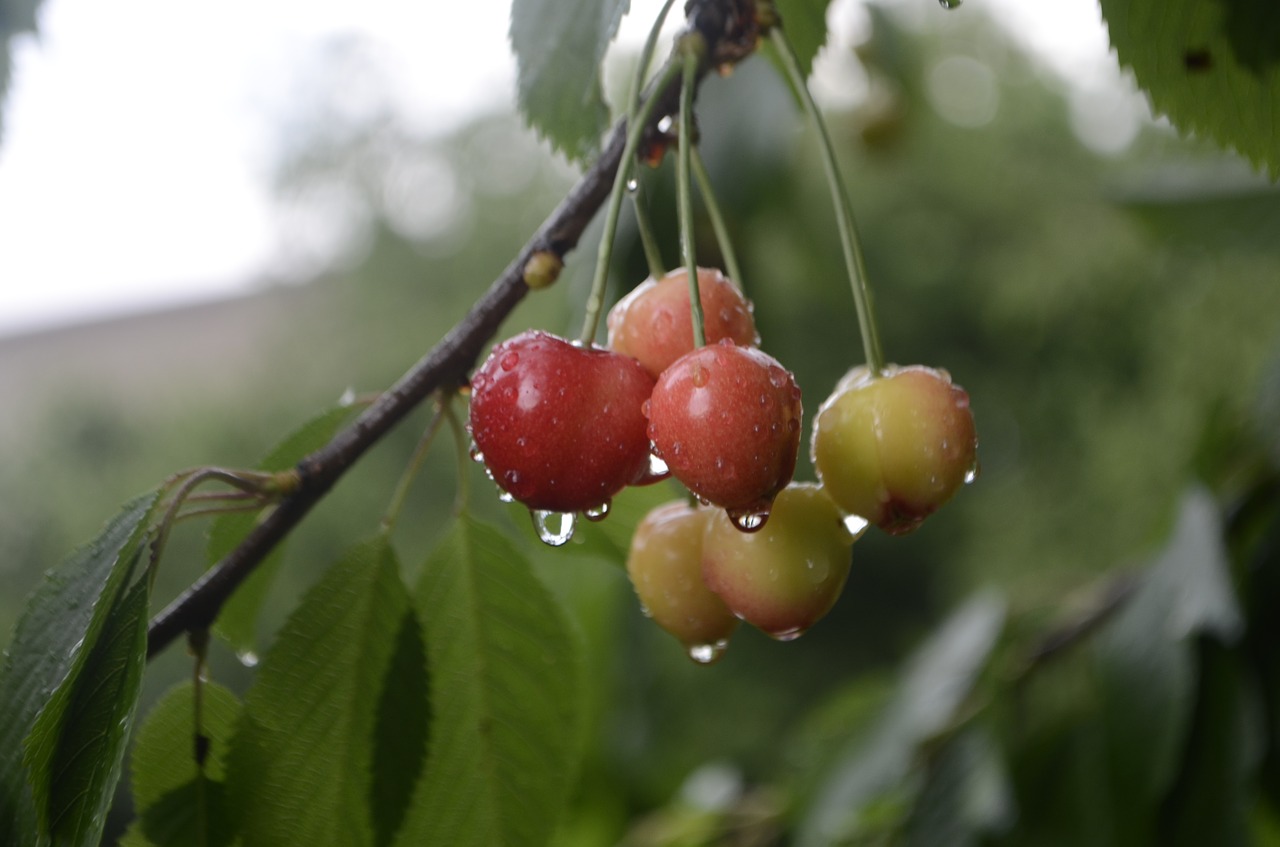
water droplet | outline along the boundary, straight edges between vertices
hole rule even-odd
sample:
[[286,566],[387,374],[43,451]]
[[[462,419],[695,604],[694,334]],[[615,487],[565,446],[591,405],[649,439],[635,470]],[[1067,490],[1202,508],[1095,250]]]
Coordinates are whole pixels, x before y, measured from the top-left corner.
[[666,462],[654,453],[649,454],[649,463],[648,472],[650,476],[661,477],[668,475],[670,471]]
[[695,387],[704,387],[709,380],[709,374],[707,368],[695,364],[692,369],[691,376],[691,380]]
[[476,444],[472,443],[469,450],[470,457],[474,462],[481,463],[485,462],[483,453]]
[[638,180],[633,177],[627,180],[626,185],[626,191],[633,193],[637,191],[639,186],[638,184]]
[[531,509],[530,513],[539,539],[545,544],[556,547],[565,545],[572,537],[575,528],[576,516],[572,513],[565,513]]
[[963,478],[963,481],[965,485],[971,484],[978,478],[981,472],[980,462],[975,458],[974,462],[966,471]]
[[498,491],[498,501],[505,503],[511,503],[515,502],[514,496],[509,492],[499,488]]
[[253,650],[241,650],[236,652],[237,658],[244,667],[249,668],[253,668],[257,666],[260,660],[258,655]]
[[946,10],[953,10],[958,8],[962,5],[962,0],[938,0],[940,6]]
[[651,408],[651,403],[650,399],[645,399],[642,404],[641,407],[642,414],[647,418],[649,417]]
[[844,517],[843,524],[846,530],[856,539],[868,528],[870,522],[860,516],[851,514]]
[[787,386],[791,381],[791,377],[785,369],[777,366],[769,366],[769,375],[770,383],[776,388],[782,388]]
[[338,405],[344,407],[354,404],[356,397],[356,393],[352,387],[349,387],[344,390],[339,399]]
[[505,371],[509,371],[516,367],[519,363],[520,359],[519,353],[515,351],[511,351],[504,355],[500,361],[501,368]]
[[695,662],[704,665],[713,663],[719,659],[727,649],[728,639],[721,639],[712,643],[688,645],[687,655]]
[[796,640],[806,632],[808,628],[802,627],[797,627],[775,632],[766,632],[768,636],[780,642],[787,642]]
[[726,510],[729,519],[740,532],[753,533],[762,529],[767,521],[771,510],[766,507],[762,509]]
[[598,506],[586,509],[584,512],[585,517],[590,521],[597,522],[606,518],[610,512],[611,504],[611,500],[606,500]]

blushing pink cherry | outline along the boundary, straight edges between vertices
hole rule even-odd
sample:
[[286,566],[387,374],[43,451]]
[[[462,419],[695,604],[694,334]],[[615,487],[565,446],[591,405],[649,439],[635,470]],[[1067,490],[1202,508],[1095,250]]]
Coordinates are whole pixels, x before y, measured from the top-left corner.
[[[634,357],[656,378],[681,356],[694,349],[687,269],[679,268],[657,280],[647,279],[618,302],[608,313],[608,347],[620,353]],[[728,278],[715,268],[698,268],[699,303],[703,310],[705,340],[710,345],[726,339],[743,346],[757,346],[759,342],[750,303]]]
[[764,352],[726,341],[694,350],[679,359],[660,375],[646,408],[648,433],[656,452],[677,479],[702,500],[727,509],[742,529],[756,529],[765,519],[774,496],[792,480],[799,446],[802,411],[800,391],[791,373]]

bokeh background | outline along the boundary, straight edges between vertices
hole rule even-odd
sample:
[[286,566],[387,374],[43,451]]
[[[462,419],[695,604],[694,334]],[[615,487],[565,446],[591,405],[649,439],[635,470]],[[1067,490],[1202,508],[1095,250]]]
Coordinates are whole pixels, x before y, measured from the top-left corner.
[[[582,790],[562,836],[564,844],[684,843],[662,834],[673,808],[739,797],[755,786],[767,815],[773,791],[803,793],[831,754],[831,727],[855,724],[885,700],[902,658],[963,598],[994,588],[1027,626],[1056,618],[1109,574],[1145,561],[1169,534],[1184,490],[1225,467],[1217,459],[1244,444],[1275,450],[1280,392],[1280,194],[1233,156],[1178,136],[1122,87],[1084,94],[979,10],[944,14],[896,3],[868,6],[839,34],[825,102],[860,226],[888,358],[946,367],[971,394],[981,439],[982,476],[916,534],[899,540],[869,534],[856,545],[850,584],[833,613],[800,641],[784,645],[743,630],[719,664],[699,668],[640,614],[620,567],[587,545],[542,549],[519,506],[502,506],[478,469],[469,466],[472,506],[523,539],[541,574],[571,608],[590,649],[592,716]],[[98,528],[121,501],[189,465],[252,466],[282,435],[347,392],[373,392],[391,383],[464,313],[575,179],[505,106],[434,133],[390,110],[349,108],[324,81],[342,79],[374,94],[385,84],[367,43],[341,40],[316,63],[316,85],[293,102],[274,182],[280,206],[306,218],[299,262],[287,283],[267,279],[233,299],[0,338],[0,645],[41,573]],[[809,415],[862,353],[815,141],[787,89],[764,58],[705,84],[699,102],[705,157],[739,253],[765,348],[797,374]],[[260,631],[264,646],[298,596],[347,543],[372,533],[426,420],[417,416],[380,445],[296,533]],[[418,563],[446,527],[457,484],[457,458],[444,438],[428,459],[396,531],[403,562]],[[530,296],[501,330],[506,336],[532,326],[572,335],[579,326],[598,234],[594,226],[555,287]],[[170,598],[205,567],[201,526],[181,530],[161,572],[160,594]],[[672,167],[647,174],[644,195],[671,264],[677,260]],[[615,298],[647,275],[632,220],[624,219],[610,286]],[[152,664],[144,696],[151,700],[190,670],[177,648]],[[247,686],[252,672],[219,646],[212,673],[232,688]],[[621,526],[670,489],[641,492],[608,520]],[[702,220],[698,255],[717,265],[719,246]]]

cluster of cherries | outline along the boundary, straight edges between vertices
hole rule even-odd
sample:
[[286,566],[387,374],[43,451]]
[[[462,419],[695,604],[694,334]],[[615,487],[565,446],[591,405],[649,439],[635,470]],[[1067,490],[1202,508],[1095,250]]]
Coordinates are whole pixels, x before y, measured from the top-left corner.
[[655,508],[636,526],[626,568],[646,614],[682,642],[695,662],[718,659],[740,619],[783,641],[798,637],[831,609],[847,580],[851,544],[869,523],[895,535],[912,531],[976,473],[976,437],[967,394],[942,371],[916,366],[871,373],[865,366],[850,371],[819,410],[812,437],[812,456],[819,484],[792,482],[803,422],[800,389],[789,371],[760,349],[750,303],[719,270],[699,269],[698,284],[706,345],[695,348],[687,273],[683,269],[643,282],[609,312],[607,348],[575,344],[542,331],[528,331],[499,344],[471,379],[470,429],[478,454],[505,498],[529,507],[544,541],[564,543],[572,529],[553,533],[546,522],[554,515],[606,516],[611,498],[624,488],[674,476],[697,498],[697,505],[681,500]]

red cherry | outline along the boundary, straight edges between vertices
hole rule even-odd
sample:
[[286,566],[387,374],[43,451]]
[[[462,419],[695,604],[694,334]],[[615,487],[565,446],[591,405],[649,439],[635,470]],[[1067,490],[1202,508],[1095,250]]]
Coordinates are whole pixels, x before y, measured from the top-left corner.
[[[798,452],[802,411],[800,391],[792,375],[771,357],[757,349],[737,346],[727,341],[685,354],[658,378],[646,411],[649,421],[648,433],[658,456],[665,461],[672,474],[703,500],[721,506],[738,516],[740,527],[756,529],[774,496],[791,480]],[[748,516],[759,515],[753,523]]]
[[702,578],[702,555],[703,539],[709,520],[720,513],[709,509],[692,508],[682,500],[656,507],[638,524],[633,535],[626,564],[628,575],[646,614],[662,628],[682,642],[692,660],[705,664],[716,660],[723,652],[738,620],[719,597],[707,588]]
[[702,546],[702,574],[707,587],[716,593],[734,613],[776,639],[789,640],[800,635],[828,613],[840,595],[851,567],[850,547],[854,538],[843,523],[841,514],[822,489],[811,483],[794,483],[778,493],[768,524],[757,533],[743,533],[718,511],[708,523]]
[[[609,348],[635,358],[656,378],[678,358],[694,349],[687,270],[682,268],[670,272],[659,280],[649,279],[639,285],[611,309],[607,318]],[[750,304],[736,287],[718,269],[700,268],[698,272],[699,298],[703,310],[705,339],[709,345],[726,339],[743,346],[757,346],[759,342]]]
[[635,360],[600,348],[578,346],[545,332],[527,331],[497,346],[473,377],[469,428],[494,482],[518,501],[537,511],[572,512],[596,509],[648,470],[649,450],[643,406],[653,386],[653,380]]

